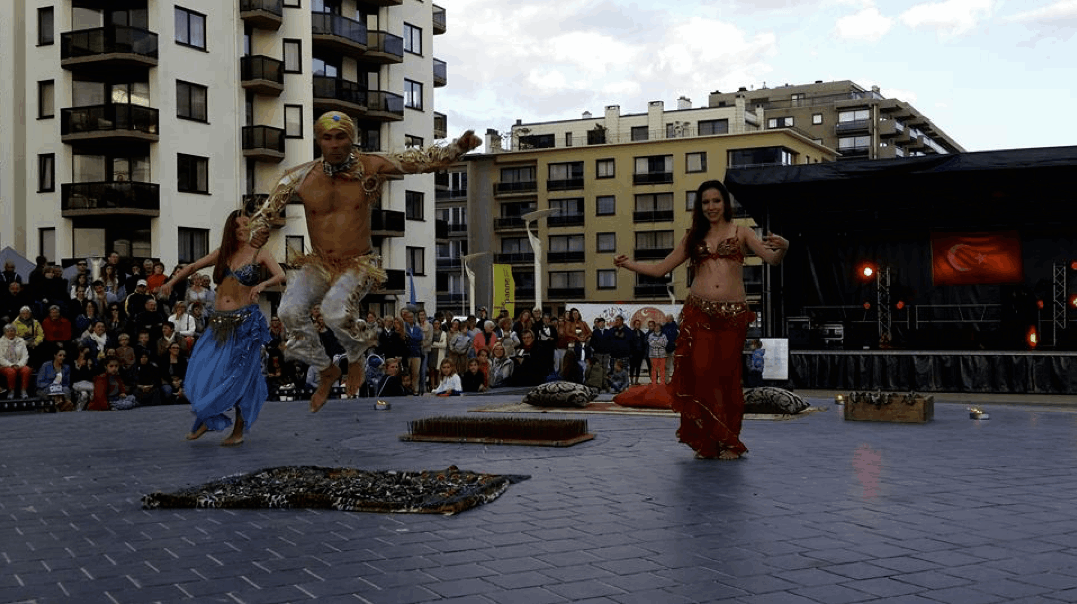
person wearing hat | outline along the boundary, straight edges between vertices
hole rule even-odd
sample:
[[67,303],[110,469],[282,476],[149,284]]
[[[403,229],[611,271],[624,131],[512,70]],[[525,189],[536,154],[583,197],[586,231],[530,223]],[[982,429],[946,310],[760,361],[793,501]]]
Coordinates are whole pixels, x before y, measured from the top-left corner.
[[144,279],[137,279],[134,291],[128,295],[124,303],[124,310],[126,315],[130,317],[134,317],[145,309],[145,301],[151,297],[148,292],[147,281]]
[[304,361],[320,371],[319,385],[310,402],[310,410],[315,413],[325,404],[333,384],[340,378],[341,370],[327,355],[310,320],[311,309],[318,304],[329,327],[346,350],[349,366],[346,391],[350,397],[357,392],[364,378],[362,366],[364,352],[372,345],[375,329],[363,320],[359,303],[369,290],[387,279],[371,239],[371,208],[379,202],[383,183],[389,176],[433,172],[445,169],[483,142],[469,130],[451,144],[423,149],[412,148],[397,154],[367,154],[357,152],[357,126],[347,114],[331,111],[320,116],[315,123],[314,132],[322,157],[286,172],[265,203],[253,213],[250,225],[252,246],[261,247],[268,239],[271,218],[277,215],[290,200],[297,196],[304,206],[312,252],[293,263],[301,269],[290,279],[278,313],[289,335],[285,350],[288,357]]

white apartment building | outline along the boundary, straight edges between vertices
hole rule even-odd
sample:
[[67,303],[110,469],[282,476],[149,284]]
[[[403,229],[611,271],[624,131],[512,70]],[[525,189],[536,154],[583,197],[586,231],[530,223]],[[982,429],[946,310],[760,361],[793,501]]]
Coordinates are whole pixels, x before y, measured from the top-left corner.
[[[219,244],[224,216],[254,197],[268,195],[284,170],[317,156],[312,123],[323,110],[340,109],[357,121],[363,151],[395,152],[446,137],[445,116],[434,112],[434,89],[446,84],[446,64],[434,57],[434,36],[446,32],[444,9],[426,0],[16,0],[0,3],[0,76],[8,89],[0,113],[0,246],[9,246],[31,259],[38,255],[66,265],[74,259],[117,251],[128,259],[159,258],[168,268],[194,260]],[[405,293],[405,273],[413,273],[417,300],[434,300],[434,175],[414,175],[388,182],[373,217],[374,243],[391,275],[385,291],[370,298],[374,305],[392,309]],[[301,205],[288,205],[268,246],[282,263],[309,246]]]

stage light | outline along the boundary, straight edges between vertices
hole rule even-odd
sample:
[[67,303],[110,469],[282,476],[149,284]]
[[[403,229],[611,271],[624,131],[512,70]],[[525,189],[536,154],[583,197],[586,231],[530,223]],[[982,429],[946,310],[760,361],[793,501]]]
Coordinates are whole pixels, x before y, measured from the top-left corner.
[[865,301],[863,304],[863,308],[866,310],[870,310],[871,306],[872,306],[870,302]]
[[1071,307],[1076,308],[1077,308],[1077,293],[1073,294],[1071,294],[1069,298],[1069,303]]
[[1037,299],[1036,304],[1037,308],[1041,310],[1044,308],[1044,303],[1042,299]]
[[903,300],[898,300],[896,304],[895,303],[895,307],[897,310],[901,310],[906,306]]
[[857,279],[861,281],[868,281],[873,280],[876,276],[878,269],[877,265],[875,263],[868,261],[863,261],[857,265],[855,273]]
[[1036,348],[1038,341],[1038,336],[1037,331],[1035,327],[1030,327],[1026,335],[1026,343],[1029,348]]
[[1071,270],[1073,270],[1077,271],[1077,260],[1072,260],[1069,266]]

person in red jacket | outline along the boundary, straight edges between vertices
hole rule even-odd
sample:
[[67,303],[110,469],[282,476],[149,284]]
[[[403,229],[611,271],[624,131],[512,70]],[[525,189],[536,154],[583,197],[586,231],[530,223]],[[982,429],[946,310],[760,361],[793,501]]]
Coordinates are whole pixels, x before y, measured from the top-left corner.
[[[62,316],[60,307],[57,305],[50,305],[47,317],[41,321],[41,325],[45,342],[62,346],[69,354],[73,336],[73,327],[70,320]],[[51,351],[55,350],[55,346],[44,346],[43,349]]]
[[134,408],[138,404],[132,395],[127,395],[123,381],[120,375],[121,360],[114,356],[108,356],[104,362],[105,371],[94,378],[94,388],[93,397],[86,409],[90,411],[107,411],[112,409],[123,410]]

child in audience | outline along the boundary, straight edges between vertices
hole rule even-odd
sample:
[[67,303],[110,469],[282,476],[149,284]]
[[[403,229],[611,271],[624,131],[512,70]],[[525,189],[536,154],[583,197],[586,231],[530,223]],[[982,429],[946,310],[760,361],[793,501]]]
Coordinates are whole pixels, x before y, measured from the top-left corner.
[[616,394],[626,390],[630,382],[630,378],[629,374],[625,368],[622,360],[619,359],[614,362],[614,368],[612,372],[608,377],[608,384],[611,391]]
[[460,377],[456,374],[455,363],[450,359],[444,359],[441,364],[441,380],[438,386],[432,393],[437,396],[449,396],[460,395],[462,388]]

